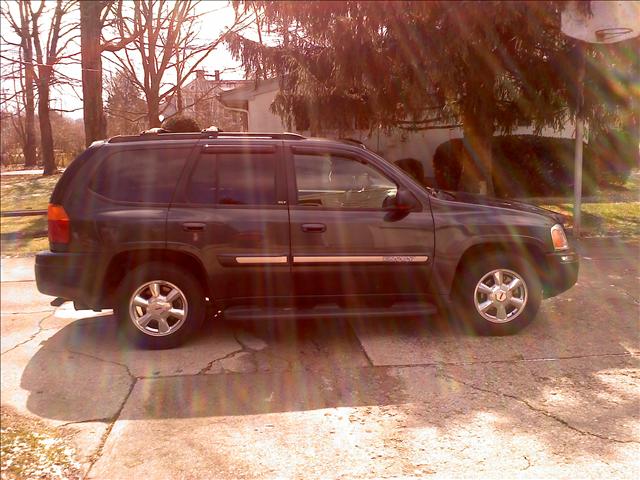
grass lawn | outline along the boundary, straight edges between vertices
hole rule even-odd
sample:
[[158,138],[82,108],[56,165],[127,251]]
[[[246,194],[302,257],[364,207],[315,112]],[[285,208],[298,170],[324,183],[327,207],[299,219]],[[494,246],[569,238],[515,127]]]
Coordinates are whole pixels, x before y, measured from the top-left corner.
[[48,204],[49,199],[55,185],[60,177],[60,174],[45,177],[36,175],[22,176],[2,176],[0,184],[0,193],[1,197],[0,210],[5,211],[34,209],[32,210],[46,209]]
[[[635,236],[640,236],[640,202],[616,202],[614,203],[587,203],[582,205],[582,236],[622,236],[626,237]],[[572,226],[573,214],[573,203],[558,203],[549,205],[540,205],[569,217],[568,224]]]
[[[624,187],[601,191],[596,196],[584,198],[582,206],[582,236],[640,236],[640,169],[632,172]],[[536,199],[533,203],[568,216],[568,224],[572,226],[573,214],[573,204],[572,199],[552,199]]]
[[[60,176],[56,175],[46,177],[33,175],[23,176],[2,176],[0,183],[0,211],[23,210],[46,210],[51,193]],[[31,254],[48,248],[46,216],[30,216],[26,217],[1,217],[0,222],[0,229],[1,251],[2,255],[18,255]]]

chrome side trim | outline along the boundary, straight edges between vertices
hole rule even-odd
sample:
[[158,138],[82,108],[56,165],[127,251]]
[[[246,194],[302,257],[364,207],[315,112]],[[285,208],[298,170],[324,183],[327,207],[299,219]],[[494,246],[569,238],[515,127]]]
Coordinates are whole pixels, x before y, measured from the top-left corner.
[[350,256],[347,255],[343,256],[297,256],[293,258],[293,263],[423,263],[428,261],[428,256],[395,255],[391,256]]
[[250,265],[269,264],[285,264],[289,262],[287,256],[241,256],[234,258],[238,264]]

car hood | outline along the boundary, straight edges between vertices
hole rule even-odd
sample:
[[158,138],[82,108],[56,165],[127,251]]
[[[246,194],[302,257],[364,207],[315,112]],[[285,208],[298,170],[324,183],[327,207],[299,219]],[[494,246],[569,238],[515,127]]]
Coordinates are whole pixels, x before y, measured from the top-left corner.
[[463,203],[508,209],[541,215],[551,219],[556,223],[564,224],[566,219],[564,215],[524,202],[513,200],[506,200],[464,192],[456,192],[437,189],[429,188],[430,193],[437,198],[445,200]]

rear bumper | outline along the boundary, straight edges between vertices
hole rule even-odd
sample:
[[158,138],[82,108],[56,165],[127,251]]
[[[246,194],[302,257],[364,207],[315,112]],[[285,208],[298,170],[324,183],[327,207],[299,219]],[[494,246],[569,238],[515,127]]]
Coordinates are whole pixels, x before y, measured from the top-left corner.
[[543,275],[543,290],[545,298],[556,296],[572,287],[577,281],[579,270],[579,257],[577,253],[572,251],[546,254],[546,262],[545,271]]
[[92,308],[104,308],[102,281],[104,277],[101,261],[96,259],[96,254],[45,252],[41,252],[36,255],[35,270],[36,283],[39,291],[44,294],[64,298]]

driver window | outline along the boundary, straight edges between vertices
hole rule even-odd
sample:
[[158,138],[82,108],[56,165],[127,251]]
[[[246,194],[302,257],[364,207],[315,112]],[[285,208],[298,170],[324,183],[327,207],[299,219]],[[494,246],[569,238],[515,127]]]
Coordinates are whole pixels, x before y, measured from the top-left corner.
[[397,192],[397,185],[374,167],[351,158],[337,156],[329,154],[295,154],[294,158],[297,187],[298,205],[313,206],[329,208],[360,209],[383,209],[392,204]]

